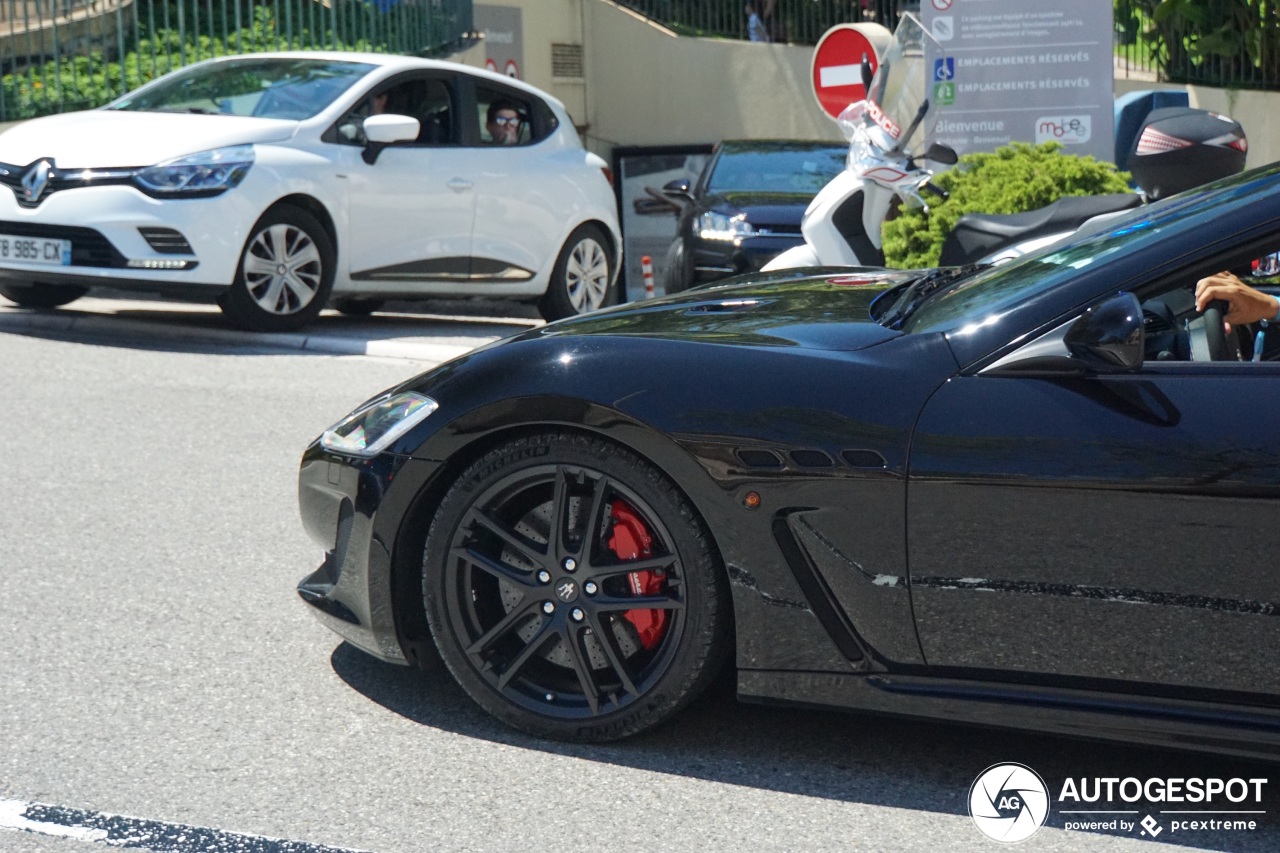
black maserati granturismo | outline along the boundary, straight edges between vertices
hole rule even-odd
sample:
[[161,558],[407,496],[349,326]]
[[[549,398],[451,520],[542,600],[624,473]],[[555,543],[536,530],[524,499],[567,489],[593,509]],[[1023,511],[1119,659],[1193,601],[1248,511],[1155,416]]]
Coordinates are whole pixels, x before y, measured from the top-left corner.
[[1280,251],[1280,164],[1111,217],[1035,254],[1000,266],[908,271],[850,269],[755,275],[548,325],[474,351],[390,389],[333,425],[304,452],[300,476],[301,519],[325,558],[297,589],[318,618],[353,645],[386,662],[425,665],[440,658],[471,698],[509,724],[547,737],[598,741],[635,734],[678,714],[725,665],[735,667],[739,697],[1094,736],[1276,758],[1280,749],[1280,541],[1280,332],[1267,323],[1228,326],[1220,304],[1196,311],[1195,282],[1223,270],[1267,270],[1250,263]]

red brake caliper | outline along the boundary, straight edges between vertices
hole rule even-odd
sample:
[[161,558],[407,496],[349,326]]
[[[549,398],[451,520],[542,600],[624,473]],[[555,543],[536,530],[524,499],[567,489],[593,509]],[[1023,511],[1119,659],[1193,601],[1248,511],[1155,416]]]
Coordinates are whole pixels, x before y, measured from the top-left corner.
[[[616,499],[609,505],[613,524],[611,534],[607,544],[619,560],[625,561],[651,557],[652,537],[636,512],[627,503]],[[654,648],[662,638],[667,620],[667,611],[655,609],[638,609],[623,612],[623,617],[636,628],[642,644],[646,650]],[[647,570],[629,573],[627,577],[633,595],[640,596],[655,595],[661,592],[664,576],[660,571]]]

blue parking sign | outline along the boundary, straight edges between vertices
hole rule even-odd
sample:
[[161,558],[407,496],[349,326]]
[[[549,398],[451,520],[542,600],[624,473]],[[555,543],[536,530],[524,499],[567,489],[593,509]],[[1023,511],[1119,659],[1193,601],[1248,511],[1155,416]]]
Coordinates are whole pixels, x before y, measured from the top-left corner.
[[948,81],[953,80],[955,75],[954,68],[954,58],[950,57],[946,57],[935,60],[934,81]]

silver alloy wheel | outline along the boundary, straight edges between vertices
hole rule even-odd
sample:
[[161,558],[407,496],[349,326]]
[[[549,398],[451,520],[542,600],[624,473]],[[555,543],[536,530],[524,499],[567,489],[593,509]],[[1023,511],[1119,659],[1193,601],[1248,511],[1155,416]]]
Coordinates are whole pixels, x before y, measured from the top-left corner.
[[245,286],[254,301],[266,312],[276,315],[288,315],[296,313],[312,302],[321,283],[323,270],[323,261],[319,250],[310,236],[297,226],[285,223],[276,223],[256,234],[247,247],[243,260]]
[[574,246],[565,269],[565,284],[567,295],[575,313],[581,314],[598,309],[603,305],[608,292],[610,272],[608,255],[598,241],[591,237],[584,237]]

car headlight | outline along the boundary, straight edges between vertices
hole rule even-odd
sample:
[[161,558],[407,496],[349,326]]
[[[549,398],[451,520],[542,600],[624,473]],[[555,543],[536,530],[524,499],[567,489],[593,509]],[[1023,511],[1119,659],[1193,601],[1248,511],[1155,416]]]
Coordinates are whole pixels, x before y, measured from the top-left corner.
[[330,451],[366,457],[375,456],[437,409],[439,404],[433,399],[413,392],[405,392],[378,399],[363,406],[324,432],[320,440],[321,446]]
[[238,185],[254,162],[254,145],[246,144],[206,151],[173,159],[139,171],[134,177],[142,189],[152,195],[198,197],[218,194]]
[[707,240],[736,241],[755,234],[755,229],[746,219],[746,213],[740,213],[733,216],[712,212],[700,214],[697,221],[699,236]]

